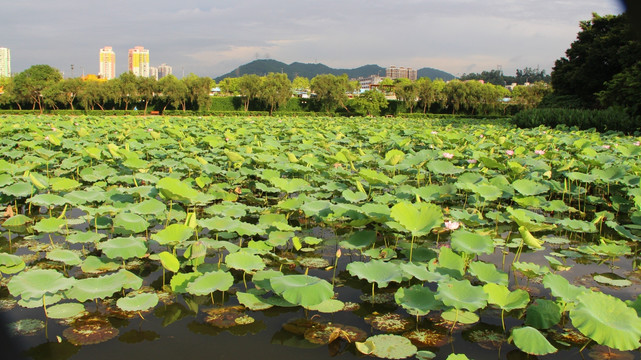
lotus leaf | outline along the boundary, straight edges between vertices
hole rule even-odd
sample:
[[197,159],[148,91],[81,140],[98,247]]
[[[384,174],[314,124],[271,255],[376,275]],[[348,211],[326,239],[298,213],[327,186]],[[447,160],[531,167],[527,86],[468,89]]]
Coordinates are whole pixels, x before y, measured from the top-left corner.
[[559,298],[565,302],[575,302],[578,296],[584,292],[589,291],[585,288],[576,286],[569,283],[569,281],[560,275],[551,273],[545,275],[542,282],[544,286],[550,290],[552,295]]
[[156,187],[165,198],[176,201],[194,202],[197,199],[203,195],[199,191],[195,190],[185,183],[177,179],[169,177],[160,179],[156,184]]
[[24,271],[12,277],[7,286],[10,293],[14,296],[20,296],[24,299],[40,299],[47,294],[51,295],[64,290],[68,289],[78,281],[74,279],[66,277],[62,274],[54,270],[50,270],[32,269],[33,270]]
[[158,295],[154,293],[140,293],[133,296],[129,296],[118,299],[116,305],[121,309],[125,311],[143,311],[155,307],[159,300]]
[[187,284],[186,291],[194,295],[206,295],[216,291],[227,291],[233,284],[233,276],[229,272],[223,271],[215,271],[206,273]]
[[613,348],[624,351],[637,349],[640,345],[641,335],[641,320],[638,316],[635,310],[629,307],[621,300],[606,294],[591,291],[587,291],[577,296],[577,305],[570,310],[570,318],[574,326],[583,334],[598,343]]
[[526,196],[530,196],[537,195],[545,193],[549,191],[549,186],[532,180],[526,179],[520,179],[513,182],[512,185],[518,192]]
[[368,169],[362,169],[358,172],[360,176],[371,185],[387,184],[391,182],[391,178],[374,170]]
[[67,224],[67,220],[63,218],[56,218],[52,217],[50,218],[45,218],[41,220],[33,226],[33,229],[39,232],[43,232],[50,233],[57,232],[61,230],[61,228]]
[[447,306],[451,306],[458,310],[465,309],[473,312],[486,306],[488,297],[481,286],[472,286],[469,280],[457,280],[451,279],[449,280],[439,282],[436,295],[436,299],[442,301]]
[[319,304],[308,307],[308,310],[317,311],[323,313],[334,313],[343,310],[345,306],[345,303],[339,300],[333,299],[327,299]]
[[525,327],[513,328],[511,338],[516,346],[523,352],[533,355],[545,355],[553,353],[557,351],[555,347],[551,345],[547,339],[536,329],[528,326]]
[[381,288],[387,287],[390,282],[398,282],[402,281],[402,273],[401,268],[396,264],[377,260],[373,260],[367,263],[361,262],[352,262],[348,264],[346,268],[351,275],[359,277],[360,279],[364,279],[371,283],[376,283]]
[[444,160],[432,160],[427,163],[427,167],[431,172],[442,175],[455,175],[464,172],[463,168],[455,166],[451,162]]
[[103,251],[106,256],[113,259],[120,258],[124,260],[129,259],[134,257],[141,258],[147,253],[147,248],[144,237],[121,237],[113,238],[107,241],[98,244],[97,248]]
[[265,264],[259,256],[242,251],[226,255],[225,262],[229,267],[247,272],[253,272],[259,270],[265,269]]
[[470,273],[475,276],[481,281],[487,283],[495,283],[501,285],[508,285],[508,274],[497,270],[494,264],[479,261],[475,261],[470,263],[469,267]]
[[454,309],[450,309],[441,313],[441,318],[446,322],[443,324],[452,329],[458,324],[462,324],[467,325],[477,323],[480,319],[476,313],[468,311]]
[[48,206],[46,207],[55,206],[61,206],[67,203],[68,200],[58,195],[52,194],[40,194],[34,196],[27,201],[35,205],[40,206]]
[[375,243],[376,239],[376,232],[368,230],[363,230],[354,232],[348,239],[340,242],[340,246],[347,249],[363,249],[368,247]]
[[36,334],[46,328],[45,324],[42,320],[34,319],[23,319],[7,324],[7,330],[13,335],[30,336]]
[[536,299],[534,303],[527,307],[525,324],[540,329],[548,329],[559,323],[562,317],[561,308],[554,301],[543,299]]
[[86,273],[101,273],[118,269],[121,264],[114,262],[109,259],[102,257],[90,256],[86,257],[81,266],[82,271]]
[[411,232],[413,236],[422,236],[426,235],[434,228],[442,224],[443,222],[443,215],[439,206],[432,204],[422,203],[414,204],[407,202],[400,202],[392,207],[391,212],[391,217],[406,229]]
[[288,302],[305,307],[317,305],[331,298],[334,294],[331,284],[324,280],[313,276],[303,275],[285,275],[283,276],[270,278],[270,283],[271,287],[275,293],[281,296]]
[[201,273],[197,272],[191,272],[189,273],[177,273],[172,276],[170,283],[171,288],[173,292],[180,293],[187,293],[187,285],[189,284],[202,275]]
[[46,253],[46,258],[53,261],[58,261],[71,266],[78,265],[82,263],[81,259],[77,253],[73,251],[64,249],[54,249]]
[[478,254],[490,254],[494,252],[494,243],[490,236],[466,231],[467,230],[458,229],[452,233],[451,245],[453,250],[461,251],[471,255]]
[[6,228],[14,231],[20,228],[25,226],[25,225],[33,222],[33,220],[27,216],[22,214],[17,214],[9,218],[2,223],[2,226]]
[[84,302],[88,300],[99,299],[103,299],[111,296],[122,289],[124,284],[124,279],[116,274],[112,274],[94,278],[88,278],[76,280],[71,288],[66,292],[66,296],[69,298],[75,299],[81,302]]
[[274,305],[264,302],[261,298],[254,294],[249,292],[245,293],[246,292],[237,292],[236,294],[239,303],[251,310],[254,311],[266,310],[274,306]]
[[114,227],[123,229],[129,232],[136,233],[140,233],[146,231],[150,224],[143,217],[134,213],[124,212],[116,215],[113,222]]
[[33,194],[35,190],[31,183],[21,182],[17,182],[0,190],[1,193],[19,198],[27,197]]
[[166,205],[158,200],[151,198],[153,199],[148,199],[136,204],[130,208],[131,212],[141,215],[150,215],[159,216],[166,211]]
[[0,253],[0,272],[6,274],[14,274],[19,272],[23,270],[26,266],[24,261],[21,257],[11,254],[4,253]]
[[453,252],[452,249],[446,247],[442,247],[439,252],[438,259],[438,272],[458,278],[462,277],[464,274],[465,262],[463,258],[459,255]]
[[72,318],[76,316],[85,311],[85,305],[78,303],[64,303],[51,306],[47,308],[47,317],[54,319],[63,319]]
[[415,285],[408,288],[399,288],[395,294],[395,299],[396,303],[402,306],[411,315],[423,316],[427,314],[432,310],[437,310],[442,307],[441,302],[435,299],[435,293],[428,288],[424,287],[421,285]]
[[380,358],[393,359],[403,359],[412,356],[417,353],[417,348],[413,345],[409,339],[398,335],[385,334],[383,335],[377,335],[370,337],[364,343],[356,343],[358,350],[366,354],[371,354]]
[[303,179],[297,178],[292,179],[288,179],[277,177],[275,177],[268,180],[276,187],[285,192],[289,194],[299,192],[305,191],[313,189],[308,182]]
[[194,229],[186,225],[182,224],[171,224],[162,230],[154,234],[150,237],[161,245],[176,245],[185,241],[191,237],[194,233]]

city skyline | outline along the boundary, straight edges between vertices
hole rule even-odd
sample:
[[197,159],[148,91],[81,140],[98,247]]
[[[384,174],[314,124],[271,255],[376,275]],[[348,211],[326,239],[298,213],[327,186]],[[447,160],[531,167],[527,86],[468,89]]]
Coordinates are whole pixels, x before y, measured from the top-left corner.
[[11,62],[10,49],[4,47],[0,47],[0,77],[7,77],[11,76]]
[[[280,0],[269,2],[242,0],[231,3],[213,3],[201,0],[191,0],[154,6],[147,0],[119,4],[129,9],[125,12],[118,6],[105,7],[98,18],[85,15],[95,12],[101,3],[91,0],[81,3],[65,0],[53,4],[26,0],[13,3],[4,9],[3,34],[0,45],[12,49],[12,73],[18,73],[35,64],[48,64],[68,74],[72,64],[88,73],[98,73],[94,50],[108,44],[116,54],[125,54],[132,45],[143,44],[154,53],[152,57],[172,65],[176,73],[193,73],[200,76],[217,77],[257,58],[269,58],[284,62],[320,63],[336,68],[353,68],[368,64],[387,65],[398,64],[416,69],[431,67],[458,75],[501,67],[506,74],[528,67],[551,70],[555,60],[564,56],[565,51],[576,38],[580,21],[589,20],[593,11],[601,15],[622,13],[623,8],[619,0],[572,2],[557,0],[542,0],[537,2],[460,0],[444,2],[433,0],[400,0],[392,4],[379,1],[353,0],[347,2],[332,0],[321,3]],[[127,63],[120,59],[116,64],[117,74],[127,71]]]

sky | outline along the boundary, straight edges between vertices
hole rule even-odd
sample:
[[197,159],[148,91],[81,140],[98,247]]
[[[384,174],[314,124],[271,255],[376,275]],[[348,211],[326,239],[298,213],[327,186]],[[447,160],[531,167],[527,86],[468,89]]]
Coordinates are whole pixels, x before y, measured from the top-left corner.
[[353,68],[369,64],[385,67],[393,65],[416,68],[433,67],[459,76],[465,73],[501,68],[506,75],[514,75],[516,69],[539,68],[550,73],[555,61],[563,56],[578,34],[580,21],[591,19],[593,11],[601,15],[622,13],[625,8],[616,0],[334,0],[176,0],[55,0],[0,0],[2,12],[0,47],[10,48],[13,74],[20,72],[35,64],[48,64],[61,70],[66,77],[98,73],[99,49],[110,45],[116,53],[116,69],[118,74],[127,70],[127,51],[135,46],[143,46],[150,51],[150,65],[170,64],[176,77],[191,73],[201,76],[217,77],[253,60],[267,58],[285,62],[321,63],[334,68]]

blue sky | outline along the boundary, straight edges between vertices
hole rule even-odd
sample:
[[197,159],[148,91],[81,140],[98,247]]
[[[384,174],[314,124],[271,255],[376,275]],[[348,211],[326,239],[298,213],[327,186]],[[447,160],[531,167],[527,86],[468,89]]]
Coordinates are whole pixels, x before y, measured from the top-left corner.
[[390,1],[368,0],[246,0],[224,1],[192,0],[173,1],[155,0],[60,0],[56,1],[26,0],[15,1],[3,0],[2,27],[0,45],[11,49],[13,73],[19,72],[35,64],[50,64],[70,76],[72,63],[75,75],[98,72],[98,54],[101,47],[112,46],[116,52],[118,73],[127,70],[127,49],[139,44],[150,50],[151,65],[170,64],[178,77],[192,72],[200,76],[216,77],[257,58],[269,58],[285,62],[321,63],[338,68],[351,68],[369,64],[437,68],[457,75],[502,67],[505,74],[513,75],[516,68],[537,67],[550,72],[555,60],[563,56],[579,30],[579,21],[590,19],[593,12],[603,15],[620,13],[624,10],[618,0],[446,0],[400,0]]

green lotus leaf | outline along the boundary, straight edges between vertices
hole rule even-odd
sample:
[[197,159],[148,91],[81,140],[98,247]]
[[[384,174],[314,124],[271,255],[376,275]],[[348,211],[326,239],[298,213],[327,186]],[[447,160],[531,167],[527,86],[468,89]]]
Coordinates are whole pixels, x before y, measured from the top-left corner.
[[99,160],[101,159],[101,155],[102,153],[100,149],[96,147],[86,147],[84,150],[88,156],[94,159]]
[[385,154],[385,158],[386,164],[394,166],[395,165],[404,160],[405,156],[405,153],[397,149],[392,149]]
[[352,233],[348,239],[340,242],[339,245],[346,249],[364,249],[370,247],[376,240],[376,232],[369,230],[363,230]]
[[143,218],[141,216],[134,213],[126,212],[121,213],[117,214],[113,221],[113,226],[116,228],[121,228],[127,231],[134,233],[140,233],[146,231],[150,224]]
[[107,236],[105,234],[88,231],[89,232],[75,232],[71,234],[66,237],[66,241],[70,243],[96,243]]
[[450,161],[442,160],[432,160],[427,163],[427,167],[431,172],[442,175],[452,175],[459,174],[465,171],[463,168],[453,165]]
[[289,194],[292,193],[307,191],[312,189],[309,183],[303,179],[298,178],[290,179],[275,177],[268,180],[276,187],[285,192]]
[[440,300],[447,306],[451,306],[458,310],[465,309],[473,312],[486,306],[488,297],[482,287],[478,286],[472,286],[469,280],[457,280],[451,279],[449,280],[439,282],[436,295],[436,299]]
[[421,281],[427,281],[434,282],[440,280],[440,275],[428,270],[427,266],[419,264],[411,263],[401,263],[400,267],[406,277],[415,278]]
[[469,264],[469,269],[470,273],[478,278],[481,282],[490,283],[494,283],[507,286],[508,282],[508,274],[497,270],[495,265],[490,263],[486,263],[481,261],[474,261]]
[[448,356],[445,360],[471,360],[464,354],[455,354],[453,353],[449,355]]
[[58,218],[53,217],[47,218],[42,219],[37,223],[33,226],[33,229],[39,232],[50,233],[61,231],[63,226],[67,225],[67,220],[63,218]]
[[170,283],[171,288],[173,292],[180,293],[187,293],[187,285],[195,280],[202,275],[200,272],[192,272],[190,273],[175,273],[172,277]]
[[352,262],[348,264],[346,268],[351,275],[366,280],[371,283],[376,283],[380,289],[388,286],[389,282],[401,282],[403,278],[401,269],[398,264],[377,260],[373,260],[366,263],[364,262]]
[[66,194],[63,197],[67,199],[70,203],[79,205],[87,203],[98,203],[106,201],[106,196],[104,192],[95,190],[77,190]]
[[391,217],[406,229],[411,232],[413,236],[420,236],[427,235],[434,228],[441,225],[443,222],[443,215],[440,207],[434,204],[430,204],[422,202],[417,204],[413,204],[408,202],[400,202],[392,207],[391,212]]
[[270,278],[270,285],[274,292],[290,303],[306,307],[317,305],[333,297],[334,292],[331,284],[324,280],[313,276],[305,275],[285,275],[283,276]]
[[82,279],[76,280],[71,288],[67,290],[66,295],[68,298],[75,299],[81,302],[84,302],[88,300],[99,299],[104,299],[111,296],[123,288],[124,281],[123,277],[112,274],[99,277]]
[[562,276],[561,275],[549,273],[544,276],[542,282],[544,286],[550,290],[552,295],[560,299],[565,302],[575,302],[578,296],[584,292],[588,291],[588,289],[570,284],[569,281]]
[[125,311],[143,311],[147,310],[156,306],[159,300],[158,295],[154,293],[140,293],[133,296],[129,296],[121,298],[117,300],[116,305],[121,309]]
[[225,263],[231,268],[244,271],[250,273],[255,271],[265,269],[265,264],[260,256],[243,251],[240,251],[235,253],[230,254],[225,257]]
[[78,265],[82,263],[81,259],[77,253],[73,251],[64,249],[53,249],[46,253],[46,258],[53,261],[58,261],[71,266]]
[[324,217],[330,212],[330,208],[332,204],[331,202],[324,200],[308,200],[303,203],[300,208],[304,212],[306,216],[317,216]]
[[194,202],[197,199],[203,195],[199,191],[195,190],[185,183],[177,179],[169,177],[160,179],[156,184],[156,187],[165,198],[176,201]]
[[360,176],[371,185],[385,184],[389,184],[392,180],[392,179],[383,174],[380,173],[374,170],[368,169],[362,169],[358,172]]
[[52,194],[41,194],[33,196],[31,199],[26,200],[37,206],[48,206],[46,207],[55,206],[61,206],[67,203],[68,200],[58,195]]
[[438,266],[437,268],[440,273],[443,273],[456,278],[460,278],[464,275],[465,261],[461,256],[457,254],[450,248],[443,247],[439,250],[438,261]]
[[626,169],[620,166],[611,166],[605,169],[595,168],[592,172],[593,175],[596,176],[597,180],[601,180],[602,182],[611,183],[622,179],[627,173]]
[[147,247],[145,242],[145,238],[129,236],[131,237],[121,237],[113,238],[107,241],[97,244],[97,248],[103,251],[106,256],[113,259],[120,258],[124,260],[136,257],[141,259],[147,252]]
[[85,168],[80,171],[80,175],[83,180],[88,182],[92,182],[92,183],[103,180],[118,173],[117,171],[106,164],[101,164],[99,165]]
[[538,329],[548,329],[558,324],[562,317],[561,308],[556,302],[544,299],[536,299],[534,303],[527,307],[525,325],[532,326]]
[[19,272],[23,270],[26,266],[24,260],[20,257],[12,254],[4,253],[0,253],[0,272],[6,274],[14,274]]
[[14,197],[19,198],[27,197],[31,195],[35,192],[35,188],[31,183],[21,182],[17,182],[9,186],[0,189],[0,192]]
[[494,242],[490,236],[475,233],[460,229],[459,229],[452,232],[451,245],[452,249],[469,254],[492,254],[494,251]]
[[158,256],[161,262],[161,265],[166,269],[172,272],[176,273],[179,271],[180,267],[180,263],[178,259],[173,254],[166,251],[162,251],[164,252],[159,253]]
[[220,270],[206,273],[187,284],[186,291],[194,295],[207,295],[215,291],[227,291],[233,284],[234,280],[232,275],[228,272]]
[[24,271],[12,277],[7,286],[12,296],[20,296],[24,299],[41,299],[46,294],[53,294],[68,289],[78,281],[74,279],[66,277],[62,274],[54,270],[32,269],[33,270]]
[[145,169],[149,167],[150,166],[149,162],[148,162],[137,157],[128,157],[122,164],[127,167],[131,169]]
[[528,196],[532,196],[541,194],[545,193],[549,191],[549,186],[532,180],[526,179],[518,179],[520,180],[515,180],[512,184],[515,190],[516,190],[523,195]]
[[394,295],[396,303],[400,305],[411,315],[422,316],[427,314],[433,310],[437,310],[442,308],[442,303],[435,298],[435,293],[428,288],[421,285],[414,285],[414,286],[407,288],[400,287]]
[[353,191],[349,189],[345,190],[341,193],[341,194],[344,199],[352,203],[358,203],[363,201],[367,199],[368,195],[360,191],[356,192]]
[[565,229],[572,231],[586,233],[594,233],[598,232],[598,231],[594,223],[585,221],[565,218],[556,222],[556,223],[561,226]]
[[86,273],[101,273],[118,269],[122,265],[105,257],[98,257],[89,255],[91,256],[87,256],[81,266],[82,271]]
[[503,191],[497,187],[493,185],[485,184],[480,185],[475,185],[471,186],[471,190],[475,193],[479,195],[486,201],[495,201],[503,195]]
[[451,309],[441,313],[441,317],[445,320],[454,323],[469,324],[473,324],[479,322],[480,318],[476,313],[470,311]]
[[436,354],[430,351],[426,350],[420,350],[422,351],[417,351],[416,356],[418,360],[430,360],[436,357]]
[[621,287],[626,287],[632,285],[632,281],[619,277],[618,275],[611,273],[603,274],[594,275],[593,278],[598,283],[612,286]]
[[156,199],[148,199],[136,204],[128,209],[132,212],[141,215],[153,215],[158,217],[165,212],[167,208],[164,203]]
[[339,300],[333,299],[328,299],[317,305],[310,306],[306,309],[323,313],[335,313],[342,310],[345,306],[345,303]]
[[273,305],[265,302],[259,297],[252,293],[246,292],[248,293],[242,292],[237,292],[236,295],[238,299],[238,302],[247,308],[253,311],[257,311],[269,309],[275,305]]
[[74,317],[81,313],[85,311],[85,305],[78,303],[64,303],[51,306],[47,308],[47,317],[54,319],[66,319]]
[[641,320],[638,316],[635,310],[627,306],[623,301],[610,295],[597,292],[587,291],[577,296],[577,305],[570,310],[570,318],[574,326],[584,335],[590,338],[600,344],[623,351],[634,350],[640,346],[641,334]]
[[416,346],[412,344],[410,340],[400,335],[382,334],[384,335],[376,335],[368,338],[364,343],[369,345],[358,345],[363,343],[357,343],[357,348],[361,352],[366,351],[365,354],[370,354],[380,358],[391,359],[403,359],[414,355],[417,351]]
[[0,188],[1,188],[14,183],[13,176],[9,175],[10,174],[1,173],[0,176]]
[[230,217],[212,217],[214,218],[200,219],[197,220],[198,224],[204,228],[210,229],[210,230],[222,232],[227,231],[231,231],[229,230],[238,224],[238,220],[234,219]]
[[25,215],[21,214],[16,214],[3,222],[2,225],[4,227],[11,230],[13,229],[17,229],[26,225],[33,222],[33,219]]
[[54,178],[49,180],[50,186],[53,191],[63,191],[67,192],[75,189],[81,186],[81,183],[73,179],[65,178]]
[[551,271],[545,266],[541,266],[537,264],[529,262],[513,262],[512,266],[514,270],[516,270],[520,272],[524,275],[529,278],[533,278],[538,276],[542,276],[549,273]]
[[570,172],[565,174],[565,176],[569,179],[574,181],[578,181],[588,183],[593,183],[597,178],[597,176],[592,174],[588,174],[577,172]]
[[154,234],[152,234],[151,239],[156,241],[161,245],[175,245],[183,242],[190,238],[194,233],[194,229],[186,225],[182,224],[171,224],[162,230]]
[[532,355],[544,355],[554,353],[558,350],[549,343],[549,342],[537,329],[527,326],[526,327],[514,328],[512,331],[511,338],[516,346],[522,351]]
[[529,294],[525,291],[521,289],[517,289],[511,292],[507,287],[508,286],[491,283],[483,285],[483,290],[488,294],[487,302],[497,306],[505,311],[511,311],[515,309],[521,309],[526,307],[530,300]]

